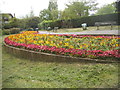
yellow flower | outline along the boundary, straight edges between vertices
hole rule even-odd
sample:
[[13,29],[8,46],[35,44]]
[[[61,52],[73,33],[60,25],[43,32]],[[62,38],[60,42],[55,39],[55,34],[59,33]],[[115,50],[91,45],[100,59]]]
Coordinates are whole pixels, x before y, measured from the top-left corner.
[[69,43],[65,43],[65,46],[69,46]]
[[69,48],[74,48],[74,46],[70,45]]
[[82,47],[82,45],[80,45],[80,50]]
[[65,39],[65,41],[70,41],[70,39]]
[[34,41],[34,44],[37,44],[37,41]]
[[38,43],[45,43],[43,42],[45,41],[42,40],[38,41]]
[[47,44],[49,44],[49,41],[44,42]]
[[116,47],[120,46],[118,45],[120,44],[116,44]]

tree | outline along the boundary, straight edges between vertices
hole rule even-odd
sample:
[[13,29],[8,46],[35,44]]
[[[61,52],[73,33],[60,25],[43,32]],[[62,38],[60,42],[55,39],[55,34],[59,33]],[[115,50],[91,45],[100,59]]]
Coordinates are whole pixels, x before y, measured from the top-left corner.
[[71,2],[68,4],[66,4],[67,8],[66,7],[62,14],[62,18],[65,19],[70,19],[77,18],[85,16],[88,16],[89,15],[89,11],[96,10],[97,8],[96,7],[97,5],[98,4],[92,1],[86,2],[88,1],[80,1],[76,0],[76,1]]
[[57,0],[50,0],[49,3],[48,10],[53,11],[54,10],[58,10]]
[[113,4],[109,4],[102,6],[104,7],[99,8],[96,14],[101,15],[102,14],[106,14],[115,13],[116,8],[115,7],[115,3],[111,3]]
[[48,9],[45,9],[41,11],[39,17],[40,15],[40,19],[41,21],[48,20],[54,20],[58,19],[58,11],[59,13],[58,9],[57,0],[50,0],[49,3]]
[[20,18],[18,22],[19,24],[19,28],[23,28],[24,29],[29,28],[27,24],[29,18],[25,17],[21,19]]
[[115,2],[116,12],[120,12],[120,0],[118,0]]
[[34,17],[34,12],[31,6],[31,10],[29,16],[30,17]]
[[41,11],[39,17],[40,15],[40,21],[49,20],[51,20],[51,13],[50,15],[51,12],[47,9],[45,9]]
[[19,24],[19,19],[18,19],[14,17],[14,18],[11,19],[9,25],[10,23],[11,28],[16,28],[20,26],[18,26]]
[[1,26],[5,29],[14,28],[18,28],[19,26],[19,19],[18,19],[15,17],[14,17],[10,19],[8,23],[3,23],[3,26]]
[[38,26],[39,22],[40,24],[39,17],[32,17],[30,18],[29,18],[27,22],[26,22],[28,27],[31,28],[36,29],[34,28],[38,28]]

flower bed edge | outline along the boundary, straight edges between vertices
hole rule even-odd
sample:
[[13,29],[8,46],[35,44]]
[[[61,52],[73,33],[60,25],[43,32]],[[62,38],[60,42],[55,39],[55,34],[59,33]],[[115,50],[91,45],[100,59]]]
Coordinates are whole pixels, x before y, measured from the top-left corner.
[[34,61],[38,61],[49,62],[69,62],[67,63],[73,62],[77,62],[92,63],[120,63],[120,61],[116,60],[103,60],[97,59],[83,58],[73,57],[61,55],[50,54],[48,53],[38,52],[30,50],[28,50],[20,48],[13,47],[8,45],[4,42],[2,43],[4,44],[3,48],[5,51],[17,57],[27,59]]

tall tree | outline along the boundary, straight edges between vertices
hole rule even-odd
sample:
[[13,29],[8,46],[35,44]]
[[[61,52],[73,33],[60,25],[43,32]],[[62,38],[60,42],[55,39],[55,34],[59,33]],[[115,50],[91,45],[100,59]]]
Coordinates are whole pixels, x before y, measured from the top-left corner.
[[109,4],[102,6],[104,7],[99,8],[96,14],[101,15],[102,14],[106,14],[115,13],[116,9],[115,7],[115,3],[111,3],[113,4]]
[[64,10],[62,15],[63,19],[67,18],[65,19],[71,19],[80,17],[87,16],[89,15],[89,11],[96,10],[97,8],[96,9],[97,3],[93,1],[92,0],[88,2],[88,1],[83,0],[83,1],[76,0],[76,1],[71,2],[68,4],[65,5],[68,7],[64,9],[66,10]]
[[53,11],[54,10],[58,10],[57,0],[50,0],[49,3],[48,10]]
[[54,20],[58,19],[58,7],[57,0],[50,0],[49,3],[48,10],[50,11],[49,16],[50,20]]
[[29,14],[29,17],[34,17],[34,12],[32,6]]
[[40,11],[39,17],[40,15],[40,21],[49,20],[53,19],[51,17],[51,13],[50,15],[51,12],[47,9],[43,9],[45,10]]
[[58,9],[57,0],[50,0],[49,2],[48,9],[45,9],[41,11],[39,17],[40,15],[40,19],[41,21],[46,20],[54,20],[58,19]]

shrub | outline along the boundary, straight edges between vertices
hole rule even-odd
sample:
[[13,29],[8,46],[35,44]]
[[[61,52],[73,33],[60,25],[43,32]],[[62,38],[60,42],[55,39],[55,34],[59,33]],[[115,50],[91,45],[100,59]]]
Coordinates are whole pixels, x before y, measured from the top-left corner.
[[7,24],[3,24],[3,28],[6,29],[8,29],[12,27],[10,24],[11,23],[5,23]]
[[2,35],[9,35],[10,33],[10,29],[5,29],[2,31]]
[[3,35],[15,34],[20,32],[20,28],[11,28],[9,29],[4,29],[2,32]]
[[48,27],[51,27],[53,29],[55,27],[61,27],[61,21],[59,20],[53,20],[55,21],[51,20],[46,20],[42,21],[42,22],[38,24],[38,27],[41,29],[46,29],[46,31]]

